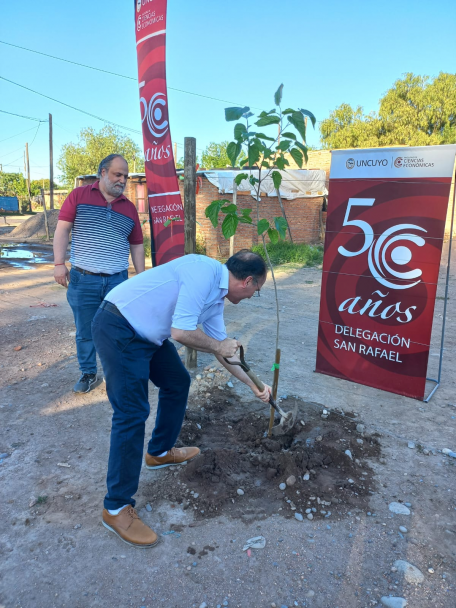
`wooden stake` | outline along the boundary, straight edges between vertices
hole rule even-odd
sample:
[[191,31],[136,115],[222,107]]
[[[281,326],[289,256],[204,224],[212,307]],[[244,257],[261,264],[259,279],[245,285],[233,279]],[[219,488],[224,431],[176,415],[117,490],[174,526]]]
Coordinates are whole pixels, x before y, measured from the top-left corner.
[[54,198],[53,175],[53,137],[52,118],[52,114],[49,113],[49,151],[50,173],[50,209],[53,210],[54,208]]
[[46,239],[48,241],[50,240],[49,229],[48,219],[47,214],[46,206],[44,189],[41,189],[41,193],[43,201],[43,210],[45,223]]
[[[196,139],[191,137],[184,138],[184,231],[185,235],[184,254],[186,255],[196,253]],[[186,346],[186,368],[193,369],[197,367],[197,351]]]
[[[281,350],[277,348],[276,352],[274,374],[272,393],[273,399],[276,401],[277,397],[279,374],[280,369],[279,369],[281,354]],[[271,437],[274,421],[275,411],[271,405],[270,412],[270,416],[268,433],[268,437]]]

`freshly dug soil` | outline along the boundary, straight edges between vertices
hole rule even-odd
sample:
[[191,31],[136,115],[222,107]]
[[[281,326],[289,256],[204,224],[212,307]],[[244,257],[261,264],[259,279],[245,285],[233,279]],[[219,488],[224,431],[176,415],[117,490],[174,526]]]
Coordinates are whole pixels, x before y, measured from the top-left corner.
[[[289,397],[280,404],[286,412],[298,406],[297,424],[286,435],[266,437],[269,418],[268,407],[258,402],[242,403],[231,393],[214,388],[209,398],[195,395],[186,415],[178,445],[195,445],[201,447],[201,454],[185,466],[168,468],[157,472],[153,481],[145,493],[151,497],[151,502],[165,500],[193,510],[197,518],[213,517],[222,514],[242,519],[246,522],[261,519],[275,513],[292,518],[296,512],[307,518],[306,509],[312,509],[312,518],[317,519],[344,514],[367,508],[370,491],[375,489],[368,461],[380,457],[380,447],[376,437],[367,437],[355,430],[360,420],[333,413],[326,419],[321,419],[323,407]],[[282,491],[278,485],[288,481],[289,485]],[[344,453],[350,449],[352,459]],[[302,479],[307,473],[310,479]]]
[[[14,238],[39,238],[46,235],[44,213],[42,212],[34,215],[19,225],[12,231],[9,233],[9,237]],[[49,230],[51,237],[55,232],[59,213],[59,209],[47,210]]]

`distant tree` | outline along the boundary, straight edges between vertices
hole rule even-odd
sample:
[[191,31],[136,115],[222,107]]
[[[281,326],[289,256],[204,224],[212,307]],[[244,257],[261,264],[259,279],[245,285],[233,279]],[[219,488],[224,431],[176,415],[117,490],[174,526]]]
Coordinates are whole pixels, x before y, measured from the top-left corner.
[[130,171],[144,172],[144,160],[141,150],[131,138],[122,134],[111,126],[105,126],[98,132],[90,127],[82,130],[79,135],[78,143],[71,142],[62,146],[59,160],[57,165],[61,172],[61,178],[67,189],[73,190],[75,179],[78,175],[96,174],[100,160],[112,153],[122,154],[128,162]]
[[[50,190],[50,179],[38,179],[36,180],[31,180],[31,192],[32,196],[40,195],[42,188],[46,191]],[[53,187],[55,191],[63,188],[60,185],[53,181]]]
[[22,173],[8,173],[0,172],[0,192],[10,195],[15,195],[19,197],[27,197],[28,195],[27,183]]
[[320,126],[322,147],[327,148],[341,148],[374,147],[393,145],[434,145],[456,143],[456,74],[440,73],[438,77],[432,80],[425,76],[417,76],[408,72],[392,86],[380,100],[379,111],[365,115],[359,105],[355,110],[349,104],[343,104],[334,110],[327,119],[323,120]]
[[[211,142],[202,153],[201,164],[203,169],[213,169],[231,167],[231,161],[227,153],[227,147],[229,143],[227,140],[220,143]],[[236,160],[236,166],[239,166],[240,161],[246,158],[244,153]]]

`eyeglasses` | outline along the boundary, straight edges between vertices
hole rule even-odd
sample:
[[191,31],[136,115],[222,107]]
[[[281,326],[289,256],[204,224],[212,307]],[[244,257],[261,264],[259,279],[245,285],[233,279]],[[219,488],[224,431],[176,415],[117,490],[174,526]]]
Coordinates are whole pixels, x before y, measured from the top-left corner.
[[111,218],[112,204],[113,203],[109,202],[107,204],[107,209],[106,216],[107,220],[110,220]]

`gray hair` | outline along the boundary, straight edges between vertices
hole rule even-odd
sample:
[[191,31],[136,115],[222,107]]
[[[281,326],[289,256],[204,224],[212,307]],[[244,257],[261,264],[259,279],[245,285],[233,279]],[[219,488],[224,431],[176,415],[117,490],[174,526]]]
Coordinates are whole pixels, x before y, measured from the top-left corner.
[[246,249],[242,249],[228,259],[225,265],[235,278],[239,280],[244,280],[251,275],[256,283],[266,277],[267,273],[267,267],[264,260],[261,256]]
[[112,161],[116,158],[121,158],[126,162],[127,162],[125,158],[121,155],[119,154],[110,154],[101,161],[98,168],[97,177],[100,178],[102,177],[102,171],[104,170],[108,171],[111,165]]

